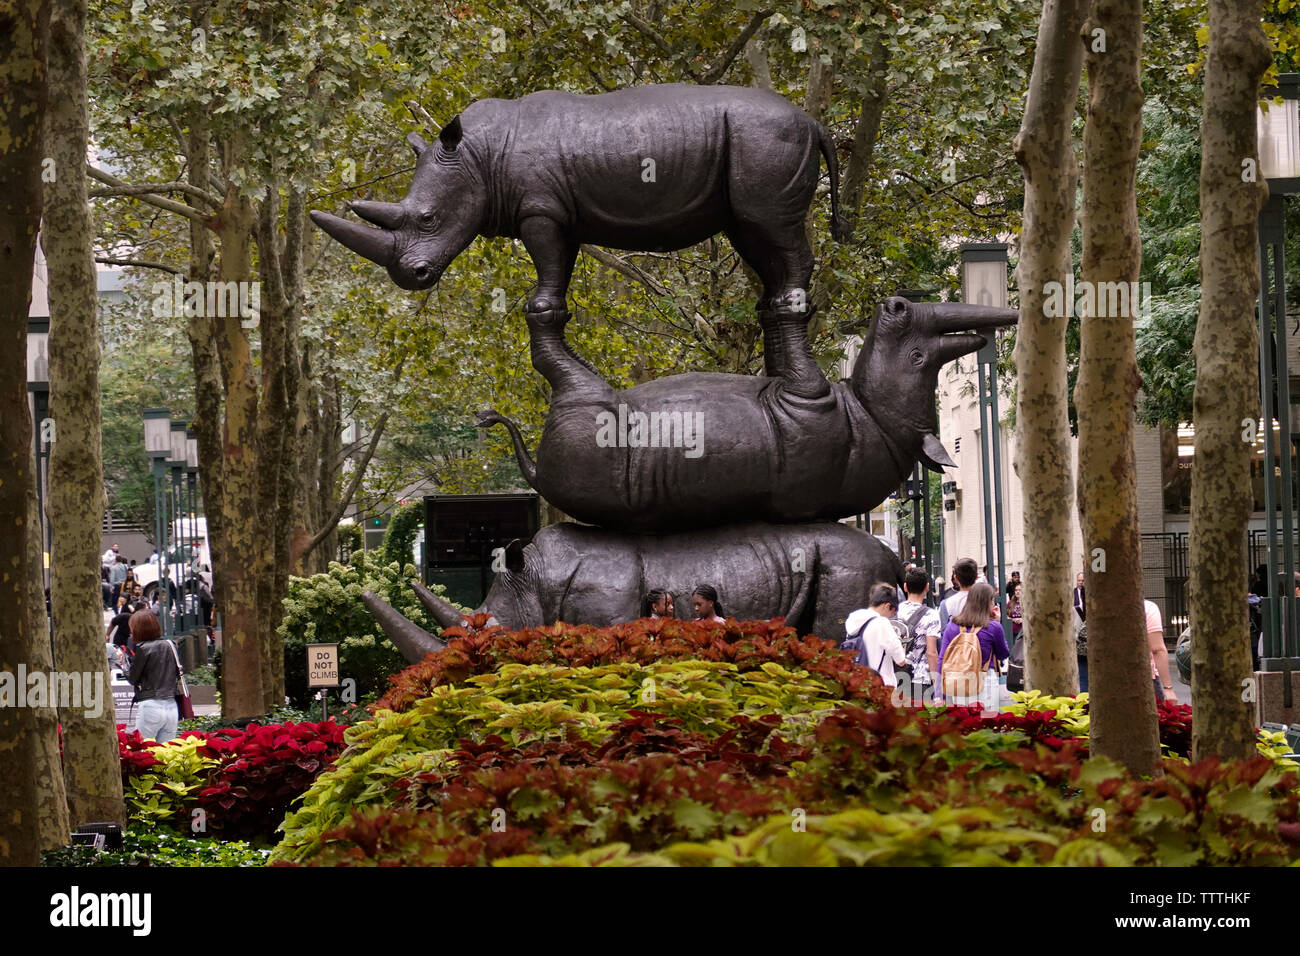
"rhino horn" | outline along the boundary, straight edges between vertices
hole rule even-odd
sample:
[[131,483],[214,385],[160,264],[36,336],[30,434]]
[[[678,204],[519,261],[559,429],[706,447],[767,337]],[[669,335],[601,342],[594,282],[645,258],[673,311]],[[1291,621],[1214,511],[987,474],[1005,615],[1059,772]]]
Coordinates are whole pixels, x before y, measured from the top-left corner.
[[464,616],[448,602],[425,587],[417,581],[412,581],[411,586],[421,603],[432,617],[444,627],[460,626],[464,624]]
[[405,217],[405,213],[402,206],[396,203],[365,201],[357,200],[349,204],[351,210],[363,219],[372,224],[390,230],[395,230],[401,225]]
[[941,365],[983,348],[987,342],[986,336],[974,333],[965,332],[942,335],[935,347],[935,360]]
[[364,604],[402,655],[412,664],[420,662],[429,654],[445,649],[448,645],[405,617],[376,595],[367,591],[361,597]]
[[386,268],[392,265],[396,259],[394,234],[385,230],[371,228],[319,211],[312,211],[309,216],[317,226],[350,250]]
[[962,332],[991,329],[1015,325],[1018,320],[1018,311],[1013,309],[962,303],[925,303],[934,331],[941,333]]

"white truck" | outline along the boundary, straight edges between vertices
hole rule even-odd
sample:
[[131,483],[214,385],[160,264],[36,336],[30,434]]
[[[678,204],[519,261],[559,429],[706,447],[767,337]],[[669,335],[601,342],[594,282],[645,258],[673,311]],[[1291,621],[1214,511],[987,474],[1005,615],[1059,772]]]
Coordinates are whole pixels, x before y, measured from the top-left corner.
[[[212,583],[210,548],[205,517],[180,519],[174,523],[171,552],[159,559],[165,563],[169,580],[173,583],[173,595],[180,595],[186,581],[193,577],[206,582],[210,588]],[[151,601],[159,586],[160,562],[147,562],[135,566],[135,576],[141,585],[146,598]]]

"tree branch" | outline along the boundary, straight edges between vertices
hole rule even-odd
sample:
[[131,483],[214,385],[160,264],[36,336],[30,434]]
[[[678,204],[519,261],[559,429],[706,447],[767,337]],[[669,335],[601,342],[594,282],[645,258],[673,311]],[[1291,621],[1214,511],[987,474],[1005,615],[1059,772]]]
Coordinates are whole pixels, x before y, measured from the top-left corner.
[[109,198],[132,197],[169,192],[181,192],[219,208],[221,203],[217,197],[196,186],[186,182],[177,181],[136,185],[126,185],[112,188],[89,190],[88,198]]
[[699,82],[706,85],[716,83],[726,72],[739,54],[744,50],[747,43],[773,11],[769,10],[755,13],[749,22],[724,53],[720,61],[707,71]]
[[643,285],[659,297],[672,298],[672,292],[639,267],[631,262],[597,247],[586,244],[581,244],[580,251],[625,276]]
[[[207,224],[208,217],[193,207],[146,191],[138,195],[126,194],[138,200],[162,209],[176,213],[201,224]],[[92,178],[120,189],[134,189],[128,183],[88,164],[87,171]],[[162,184],[177,187],[183,185],[190,189],[189,184]],[[199,193],[204,192],[196,187],[192,187]],[[158,188],[156,185],[147,187],[153,189]]]
[[299,557],[304,557],[322,543],[336,527],[350,505],[364,477],[367,468],[376,450],[390,416],[390,411],[386,410],[381,415],[373,429],[370,442],[362,459],[357,465],[348,488],[330,518],[305,547]]
[[157,269],[175,275],[183,276],[187,273],[182,270],[166,264],[149,261],[130,259],[123,259],[108,257],[95,257],[94,262],[110,265]]
[[[630,12],[624,15],[624,20],[649,40],[667,57],[672,57],[674,53],[673,47],[661,33],[651,24],[634,13]],[[686,62],[680,65],[684,72],[696,83],[702,82]]]
[[[312,552],[335,529],[347,510],[360,486],[370,462],[376,450],[390,416],[391,410],[385,410],[376,422],[366,452],[356,468],[349,485],[330,518],[305,547],[298,556],[299,560]],[[393,386],[400,381],[406,360],[404,355],[399,361],[393,372]]]

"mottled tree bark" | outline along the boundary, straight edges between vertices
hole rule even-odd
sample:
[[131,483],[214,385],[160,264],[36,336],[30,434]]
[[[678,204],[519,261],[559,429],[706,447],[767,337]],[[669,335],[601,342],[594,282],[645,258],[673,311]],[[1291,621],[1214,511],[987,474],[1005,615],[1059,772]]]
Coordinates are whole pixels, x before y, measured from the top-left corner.
[[99,821],[126,822],[111,683],[104,647],[99,549],[101,520],[105,505],[102,465],[96,270],[93,260],[93,231],[84,172],[89,137],[85,37],[86,0],[52,0],[49,47],[49,106],[45,117],[47,148],[57,174],[47,188],[42,240],[48,263],[50,316],[50,407],[56,430],[50,453],[51,595],[57,668],[99,681],[100,713],[91,717],[87,699],[61,707],[67,804],[75,824]]
[[275,599],[276,558],[278,549],[277,504],[280,485],[290,478],[283,453],[285,432],[296,417],[290,403],[286,377],[286,328],[288,307],[280,261],[281,252],[276,232],[280,201],[278,182],[270,183],[259,209],[257,236],[261,288],[259,327],[261,335],[261,397],[258,417],[256,450],[258,487],[255,512],[262,527],[256,560],[258,570],[254,579],[260,613],[258,619],[258,641],[262,648],[263,709],[269,711],[283,702],[284,691],[277,681],[273,645],[278,618],[278,603]]
[[[1089,95],[1084,144],[1082,227],[1082,280],[1098,293],[1091,314],[1081,315],[1081,347],[1075,399],[1079,425],[1078,498],[1088,593],[1105,599],[1089,601],[1089,679],[1092,752],[1113,758],[1135,773],[1149,773],[1159,765],[1160,751],[1144,610],[1136,480],[1135,403],[1141,380],[1137,367],[1134,322],[1137,306],[1126,293],[1139,276],[1142,255],[1136,203],[1136,168],[1141,145],[1142,0],[1095,0],[1085,32]],[[1124,295],[1099,294],[1123,282]]]
[[1210,34],[1204,86],[1200,188],[1201,235],[1200,264],[1202,291],[1195,339],[1196,379],[1194,400],[1195,456],[1192,477],[1188,591],[1192,632],[1193,760],[1212,755],[1244,759],[1255,754],[1254,713],[1241,692],[1252,665],[1247,607],[1240,597],[1247,592],[1247,568],[1243,556],[1245,531],[1253,505],[1250,476],[1253,441],[1243,440],[1243,419],[1259,419],[1256,308],[1259,291],[1257,217],[1266,189],[1243,171],[1243,159],[1257,158],[1256,109],[1259,82],[1271,59],[1270,49],[1260,27],[1260,0],[1210,0]]
[[[229,719],[263,714],[265,703],[257,587],[258,575],[265,573],[266,531],[260,524],[258,512],[258,432],[259,394],[250,344],[239,315],[204,319],[211,331],[221,371],[224,400],[221,494],[219,502],[207,501],[207,511],[221,508],[221,539],[213,543],[214,573],[224,581],[221,605],[223,620],[223,714]],[[250,252],[256,217],[252,206],[233,182],[228,182],[217,230],[220,257],[219,280],[245,282],[250,280]],[[223,146],[222,169],[230,170],[242,160],[243,137],[233,136]]]
[[[36,716],[38,749],[36,769],[37,808],[43,849],[51,849],[67,846],[71,829],[59,732],[59,713],[54,706],[32,708]],[[29,616],[33,640],[28,671],[51,672],[55,667],[49,631],[50,620],[46,612],[43,593],[43,565],[44,557],[39,534],[31,534],[28,539],[28,562],[26,570],[30,593]],[[29,527],[37,529],[41,519],[38,502],[34,494],[29,507]],[[33,447],[30,466],[33,475],[37,466]],[[111,697],[107,705],[112,710]]]
[[[16,676],[20,667],[33,667],[33,642],[46,636],[34,633],[28,537],[35,532],[30,520],[35,491],[32,427],[26,382],[26,339],[34,257],[43,197],[41,176],[43,159],[41,113],[45,104],[49,5],[41,0],[15,0],[0,7],[0,110],[0,181],[6,184],[0,199],[0,310],[0,479],[0,587],[8,612],[8,626],[0,629],[0,671]],[[0,865],[37,866],[42,842],[37,783],[39,748],[37,718],[33,707],[0,706]]]
[[1048,316],[1045,309],[1048,282],[1064,283],[1071,268],[1069,243],[1074,221],[1078,166],[1071,131],[1080,80],[1082,53],[1078,35],[1087,14],[1089,0],[1045,0],[1024,118],[1013,146],[1025,177],[1025,196],[1017,278],[1021,306],[1015,348],[1017,375],[1017,437],[1014,467],[1022,483],[1026,554],[1025,621],[1027,685],[1052,695],[1073,694],[1079,689],[1073,637],[1069,549],[1061,545],[1069,540],[1072,497],[1066,354],[1066,315]]

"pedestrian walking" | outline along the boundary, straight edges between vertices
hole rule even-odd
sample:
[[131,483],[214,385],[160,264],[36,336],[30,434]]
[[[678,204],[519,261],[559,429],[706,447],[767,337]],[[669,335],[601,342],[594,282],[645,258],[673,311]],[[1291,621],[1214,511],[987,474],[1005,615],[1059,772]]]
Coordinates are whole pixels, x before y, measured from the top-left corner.
[[143,738],[164,743],[177,737],[179,714],[175,698],[180,671],[175,652],[170,642],[163,639],[158,618],[147,609],[132,614],[129,624],[136,651],[128,679],[135,688],[134,701],[140,704],[135,727]]
[[[988,671],[1009,657],[1004,631],[998,619],[999,613],[994,590],[990,585],[980,582],[971,587],[962,608],[949,622],[943,632],[939,654],[939,664],[941,692],[947,704],[957,706],[992,702],[991,694],[981,699],[990,678]],[[996,672],[991,680],[997,685]]]

